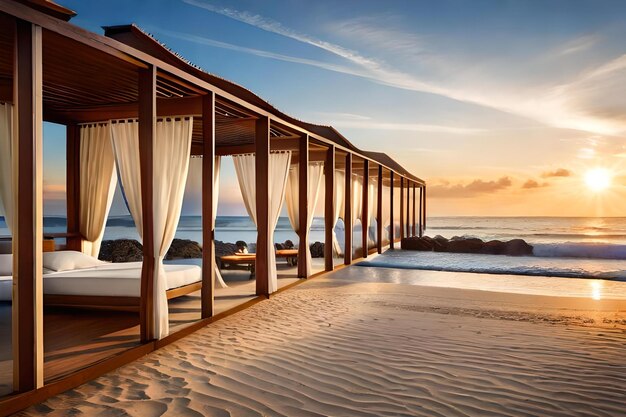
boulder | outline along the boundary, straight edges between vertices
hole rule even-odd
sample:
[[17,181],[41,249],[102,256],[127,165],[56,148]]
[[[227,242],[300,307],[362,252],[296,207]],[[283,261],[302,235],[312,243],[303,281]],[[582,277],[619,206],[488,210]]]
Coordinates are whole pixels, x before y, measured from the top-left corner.
[[232,243],[224,242],[216,240],[215,243],[215,257],[219,257],[227,255],[231,255],[237,252],[238,248],[236,244]]
[[171,246],[166,255],[165,259],[169,260],[176,259],[185,259],[202,258],[202,247],[196,242],[191,240],[177,239],[173,239]]
[[143,251],[141,243],[133,239],[118,239],[116,240],[106,240],[102,242],[99,254],[99,259],[106,261],[115,263],[128,262],[135,262],[143,260]]
[[533,253],[533,246],[529,244],[522,239],[514,239],[509,241],[505,243],[506,248],[505,249],[504,254],[511,256],[531,256]]
[[406,250],[427,251],[433,251],[433,239],[426,237],[421,238],[419,237],[410,237],[408,238],[403,238],[401,241],[401,248]]
[[484,245],[484,243],[481,239],[475,238],[464,238],[454,237],[448,241],[447,251],[457,253],[480,253],[480,252]]
[[449,241],[448,239],[440,235],[436,235],[432,240],[433,246],[433,250],[436,252],[446,252],[448,251],[448,247]]
[[311,245],[310,244],[310,249],[312,258],[323,258],[324,256],[324,243],[317,241],[316,242]]
[[483,247],[480,252],[484,254],[490,254],[499,255],[504,254],[506,246],[505,242],[497,240],[493,240],[484,243]]

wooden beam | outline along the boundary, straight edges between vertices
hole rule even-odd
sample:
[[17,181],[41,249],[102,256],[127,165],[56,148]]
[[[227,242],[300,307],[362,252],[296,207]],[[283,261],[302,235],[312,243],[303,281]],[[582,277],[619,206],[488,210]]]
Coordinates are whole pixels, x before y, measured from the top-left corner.
[[80,207],[80,127],[74,123],[66,126],[66,184],[67,216],[67,233],[74,236],[66,238],[66,246],[68,250],[81,251],[82,245],[82,239],[80,235],[80,223],[79,219]]
[[257,223],[256,270],[256,289],[257,295],[269,296],[269,272],[269,257],[274,255],[274,248],[271,247],[271,242],[269,218],[269,157],[270,147],[270,120],[266,117],[261,117],[256,121],[255,138],[255,145],[256,199]]
[[423,214],[422,223],[422,230],[425,231],[426,227],[426,209],[427,205],[426,192],[426,186],[423,186],[423,191],[422,195],[423,201],[423,211],[422,216]]
[[395,245],[395,241],[394,239],[395,235],[394,212],[394,172],[390,170],[390,228],[390,249],[394,249]]
[[142,236],[143,244],[143,260],[141,280],[140,327],[141,342],[146,342],[155,338],[154,315],[154,275],[156,267],[156,259],[154,255],[153,200],[153,174],[154,168],[153,164],[154,138],[156,130],[156,67],[139,71],[139,80],[138,84],[139,94],[138,124],[140,163],[143,228]]
[[334,146],[330,146],[326,153],[326,158],[324,166],[325,180],[325,209],[324,213],[325,219],[325,249],[324,253],[325,263],[325,271],[331,271],[334,269],[333,254],[333,241],[334,215],[336,198],[335,193],[335,150]]
[[377,251],[379,254],[382,253],[383,243],[383,212],[383,167],[379,163],[378,168],[377,198]]
[[406,209],[405,226],[406,230],[405,233],[405,237],[409,237],[410,235],[411,220],[410,219],[410,191],[411,185],[410,181],[407,179],[405,180],[406,188]]
[[298,198],[299,204],[298,234],[299,238],[298,263],[298,269],[297,276],[300,278],[307,278],[310,272],[307,269],[306,256],[309,250],[309,231],[307,222],[308,214],[308,206],[309,170],[308,135],[299,139],[299,162],[298,166],[299,172],[298,178],[299,186],[299,194]]
[[352,154],[348,152],[345,158],[345,195],[344,214],[345,234],[344,257],[344,264],[349,266],[352,262],[352,239],[353,235],[352,212],[353,209],[352,204]]
[[404,201],[405,195],[404,191],[405,185],[405,181],[404,177],[400,177],[400,232],[400,239],[403,239],[405,236],[405,219],[404,214],[405,206]]
[[9,78],[0,78],[0,102],[13,103],[13,81]]
[[420,187],[419,190],[419,237],[423,237],[423,195],[422,197],[423,191],[423,187]]
[[363,166],[363,182],[362,205],[361,224],[362,222],[362,254],[363,258],[367,258],[369,249],[368,245],[369,225],[367,220],[369,215],[369,209],[368,205],[369,199],[369,161],[364,159]]
[[216,268],[215,259],[214,234],[215,228],[214,215],[214,200],[219,197],[215,194],[214,184],[215,178],[215,95],[211,93],[203,97],[202,104],[202,124],[203,146],[202,177],[202,271],[201,308],[201,315],[202,319],[214,316],[214,302],[215,272]]
[[24,21],[17,20],[15,33],[14,100],[16,107],[16,135],[13,141],[13,186],[17,188],[14,192],[13,257],[13,296],[12,301],[13,341],[13,389],[19,393],[42,387],[44,382],[43,367],[43,285],[42,274],[43,206],[42,187],[43,183],[42,98],[42,28]]

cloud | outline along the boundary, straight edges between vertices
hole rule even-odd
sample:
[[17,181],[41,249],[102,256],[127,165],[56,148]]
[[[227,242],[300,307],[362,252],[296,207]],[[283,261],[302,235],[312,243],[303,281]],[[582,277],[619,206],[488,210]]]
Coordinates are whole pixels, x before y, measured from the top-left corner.
[[512,180],[507,175],[496,180],[488,181],[477,179],[467,184],[443,184],[431,186],[428,189],[428,196],[431,198],[468,198],[483,194],[499,192],[512,186]]
[[569,55],[581,52],[589,49],[596,45],[600,38],[597,34],[591,34],[589,35],[584,35],[574,39],[568,42],[558,51],[558,55],[562,56]]
[[[626,106],[619,94],[613,94],[624,82],[623,72],[626,67],[626,54],[620,56],[589,70],[573,81],[562,85],[541,85],[541,90],[530,88],[519,90],[511,89],[511,79],[504,85],[484,85],[487,80],[481,79],[468,83],[465,71],[468,63],[450,63],[442,56],[429,55],[423,60],[421,69],[437,60],[437,73],[458,74],[446,83],[430,81],[423,77],[397,69],[383,61],[338,44],[322,40],[289,28],[274,20],[260,15],[214,5],[204,0],[181,0],[185,3],[210,11],[275,34],[289,38],[321,49],[346,60],[357,68],[355,69],[298,58],[288,57],[266,52],[263,56],[316,66],[365,78],[379,84],[407,90],[433,94],[468,103],[474,104],[531,119],[552,127],[573,129],[608,135],[616,135],[626,131],[626,120],[623,116]],[[376,45],[385,45],[400,37],[407,39],[409,44],[415,44],[421,47],[422,40],[409,33],[381,29],[382,24],[373,20],[361,21],[357,20],[348,21],[339,34],[355,37],[369,36]],[[570,54],[590,48],[598,40],[593,37],[575,39],[560,53]],[[599,87],[587,85],[592,80],[602,80]],[[248,50],[249,53],[261,54],[258,50]],[[400,47],[406,49],[406,43]],[[607,97],[612,97],[608,104]]]
[[327,122],[337,128],[367,129],[368,130],[401,131],[423,132],[436,133],[464,134],[463,135],[480,133],[486,131],[483,129],[437,125],[413,123],[400,123],[384,122],[353,120],[331,120]]
[[568,177],[572,175],[571,171],[567,169],[561,168],[559,168],[555,170],[542,173],[541,177],[543,178],[562,177]]
[[549,184],[546,182],[540,183],[534,180],[530,179],[529,178],[522,186],[523,189],[533,189],[547,187]]

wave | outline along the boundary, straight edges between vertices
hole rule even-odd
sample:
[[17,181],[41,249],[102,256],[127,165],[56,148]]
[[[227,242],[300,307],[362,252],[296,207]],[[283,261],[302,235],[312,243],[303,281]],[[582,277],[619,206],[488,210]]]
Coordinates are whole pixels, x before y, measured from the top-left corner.
[[600,259],[607,259],[626,260],[626,245],[611,244],[579,243],[560,243],[556,244],[533,244],[533,255],[537,257],[544,257],[551,258],[555,257],[562,258],[577,258]]

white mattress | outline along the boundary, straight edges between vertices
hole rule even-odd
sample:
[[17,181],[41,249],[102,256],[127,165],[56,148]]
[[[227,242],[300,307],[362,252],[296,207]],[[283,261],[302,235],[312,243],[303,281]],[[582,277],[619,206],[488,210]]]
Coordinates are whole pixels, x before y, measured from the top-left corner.
[[[125,296],[140,297],[141,262],[125,263],[109,264],[92,268],[44,274],[43,278],[44,294],[57,295],[82,295],[105,296]],[[201,267],[193,265],[166,264],[164,268],[167,276],[167,290],[201,281]],[[0,301],[11,301],[12,291],[11,287],[12,281],[11,277],[0,277]]]

